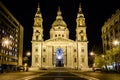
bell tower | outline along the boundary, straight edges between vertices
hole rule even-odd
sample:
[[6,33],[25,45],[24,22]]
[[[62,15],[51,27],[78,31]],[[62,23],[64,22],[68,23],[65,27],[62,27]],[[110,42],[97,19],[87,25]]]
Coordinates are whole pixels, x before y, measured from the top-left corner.
[[40,46],[42,46],[43,38],[43,28],[42,21],[43,23],[42,15],[40,11],[40,8],[38,3],[38,6],[37,11],[34,18],[33,32],[32,39],[31,43],[32,41],[32,67],[40,66],[39,67],[41,66],[41,51],[42,47]]
[[84,15],[82,11],[81,4],[79,6],[79,10],[77,15],[76,24],[77,22],[76,31],[76,40],[79,41],[87,41],[86,32],[86,27]]
[[82,11],[81,4],[79,6],[79,10],[77,15],[76,24],[77,22],[76,27],[76,40],[78,47],[78,69],[84,66],[84,68],[87,68],[88,66],[88,44],[86,32],[86,27],[84,15]]
[[40,12],[40,8],[38,3],[38,5],[37,12],[36,12],[34,20],[33,33],[33,35],[32,40],[35,41],[43,41],[43,28],[42,21],[43,23],[42,14]]

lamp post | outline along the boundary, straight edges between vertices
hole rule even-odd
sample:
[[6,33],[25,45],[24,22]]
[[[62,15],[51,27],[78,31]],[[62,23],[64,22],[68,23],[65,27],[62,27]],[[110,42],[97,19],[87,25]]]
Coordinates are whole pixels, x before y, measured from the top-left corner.
[[29,53],[28,51],[23,59],[24,63],[23,61],[24,67],[24,71],[28,71],[28,66],[30,66],[29,61],[31,60],[29,58],[31,55],[30,51]]
[[101,57],[103,58],[103,69],[107,70],[107,60],[105,55],[103,53]]
[[93,51],[89,53],[91,54],[90,55],[92,59],[92,67],[95,67],[94,61],[95,57],[95,53]]
[[8,39],[3,39],[2,41],[2,45],[3,47],[8,46],[10,45],[11,41]]
[[26,54],[27,59],[27,63],[29,67],[31,65],[29,64],[30,62],[29,63],[30,59],[31,53],[29,50]]
[[90,51],[90,55],[92,58],[92,68],[94,72],[95,70],[95,65],[94,61],[95,57],[95,53],[92,51],[91,53]]

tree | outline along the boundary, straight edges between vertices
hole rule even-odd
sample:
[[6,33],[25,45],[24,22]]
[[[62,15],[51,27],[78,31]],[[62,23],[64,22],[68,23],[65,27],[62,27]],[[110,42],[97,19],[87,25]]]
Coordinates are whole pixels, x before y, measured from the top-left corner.
[[95,58],[94,63],[96,67],[102,67],[105,63],[104,57],[101,56],[103,55],[96,55]]

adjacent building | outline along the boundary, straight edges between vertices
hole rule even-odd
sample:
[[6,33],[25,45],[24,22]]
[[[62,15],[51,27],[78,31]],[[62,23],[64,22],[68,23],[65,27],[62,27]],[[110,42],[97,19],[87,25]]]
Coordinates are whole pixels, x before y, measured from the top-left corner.
[[82,11],[81,4],[79,7],[78,14],[77,12],[76,25],[76,40],[69,39],[69,30],[66,23],[63,19],[61,9],[60,11],[60,6],[58,9],[56,19],[53,23],[51,28],[49,32],[50,32],[50,39],[46,40],[43,39],[44,33],[43,35],[43,31],[45,31],[43,26],[43,22],[42,13],[41,15],[39,4],[37,10],[37,11],[34,18],[33,32],[32,39],[31,44],[32,42],[32,67],[41,68],[54,68],[59,67],[70,68],[79,69],[84,68],[88,68],[88,42],[87,38],[86,29],[87,28],[85,23],[85,19],[84,15]]
[[23,47],[23,31],[24,31],[23,27],[16,19],[8,10],[2,3],[1,1],[0,4],[0,66],[2,66],[4,70],[12,70],[16,69],[17,66],[22,65],[22,61]]
[[106,21],[102,27],[102,34],[101,38],[102,36],[103,50],[105,54],[107,52],[105,51],[112,49],[114,46],[113,41],[116,40],[120,41],[120,11],[118,8],[115,13],[115,14],[112,15],[111,18],[110,18]]

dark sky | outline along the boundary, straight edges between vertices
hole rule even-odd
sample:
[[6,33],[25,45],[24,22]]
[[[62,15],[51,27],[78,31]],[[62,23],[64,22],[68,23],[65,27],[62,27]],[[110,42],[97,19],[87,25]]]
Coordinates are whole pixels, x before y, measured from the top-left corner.
[[120,10],[120,5],[119,0],[2,0],[3,3],[8,9],[16,18],[22,25],[24,28],[24,53],[27,51],[31,50],[32,30],[33,31],[32,29],[34,21],[33,22],[34,18],[37,8],[38,4],[39,1],[40,5],[41,11],[43,19],[44,37],[45,41],[47,39],[49,39],[49,33],[51,26],[53,22],[56,18],[56,14],[57,12],[58,6],[60,6],[62,13],[63,18],[64,20],[67,24],[67,26],[70,32],[70,39],[71,39],[75,40],[76,36],[75,38],[76,20],[79,4],[80,2],[82,6],[82,10],[84,14],[86,21],[87,31],[87,35],[89,43],[88,42],[89,51],[91,50],[93,46],[102,46],[101,35],[101,28],[103,25],[106,20],[111,17],[111,15],[119,8]]

